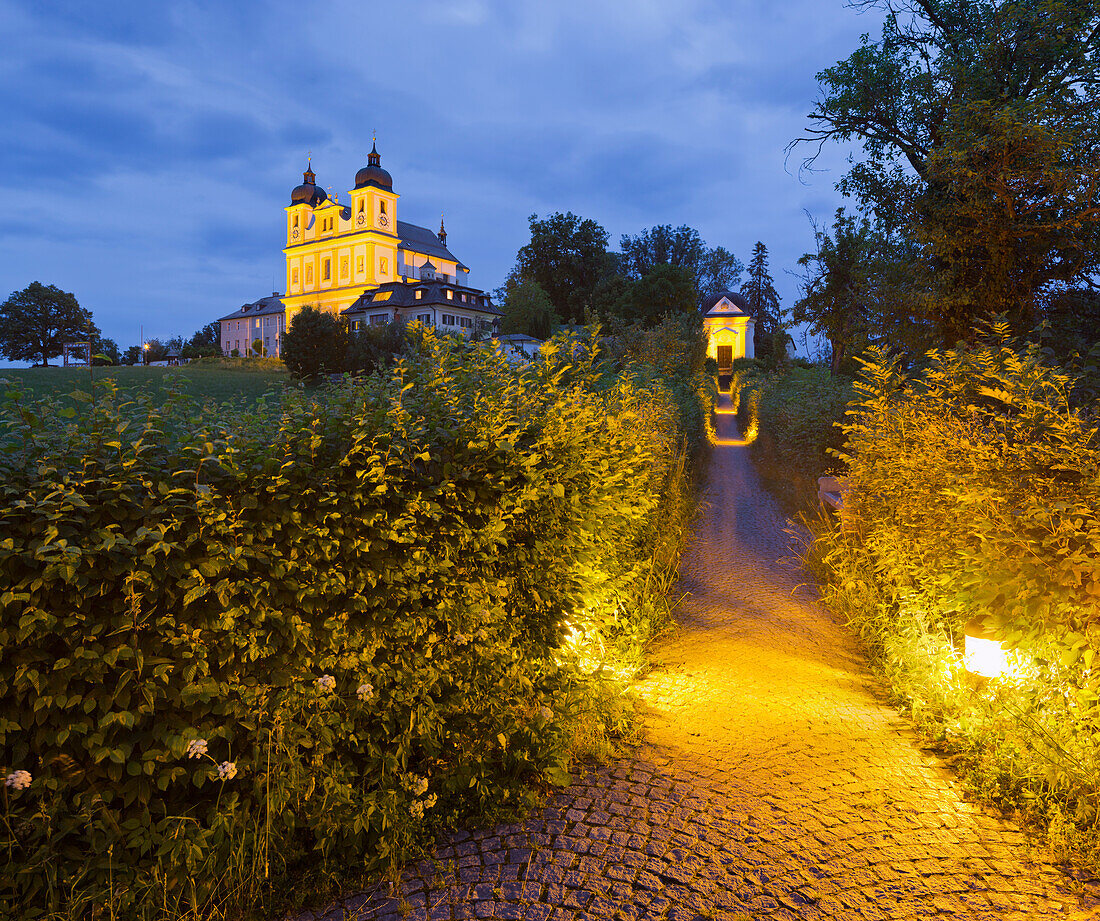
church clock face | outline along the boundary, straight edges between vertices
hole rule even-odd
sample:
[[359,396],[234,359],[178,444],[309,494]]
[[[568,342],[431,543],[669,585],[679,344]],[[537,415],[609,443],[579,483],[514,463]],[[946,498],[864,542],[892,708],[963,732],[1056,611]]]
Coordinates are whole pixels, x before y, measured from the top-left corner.
[[359,225],[363,225],[365,222],[365,215],[361,213],[358,215],[357,222]]
[[380,226],[385,227],[388,225],[388,218],[384,213],[379,215],[378,221]]
[[292,231],[292,238],[296,240],[299,236],[299,231],[296,227]]

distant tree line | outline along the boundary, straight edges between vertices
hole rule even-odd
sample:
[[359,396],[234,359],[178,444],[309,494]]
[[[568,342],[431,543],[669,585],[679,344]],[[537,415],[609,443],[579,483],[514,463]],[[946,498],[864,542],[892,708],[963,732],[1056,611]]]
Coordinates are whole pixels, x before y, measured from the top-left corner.
[[167,340],[151,339],[122,351],[114,340],[103,336],[89,310],[80,306],[74,294],[36,281],[21,290],[14,292],[0,305],[0,355],[12,361],[26,361],[38,366],[48,366],[51,360],[62,355],[66,344],[88,341],[92,363],[98,365],[138,364],[165,360],[173,347],[185,360],[220,354],[220,329],[217,321],[207,324],[187,338],[177,336]]
[[[724,290],[736,290],[746,267],[735,255],[721,246],[709,247],[696,229],[686,226],[658,225],[634,235],[621,235],[618,253],[608,249],[610,234],[597,222],[568,212],[529,217],[530,241],[519,250],[514,266],[495,296],[504,314],[501,326],[504,333],[521,333],[545,340],[561,325],[600,322],[612,332],[634,324],[649,329],[666,317],[684,314],[700,317],[703,303]],[[764,354],[785,353],[786,341],[785,316],[769,272],[766,246],[758,242],[741,292],[749,299],[756,322],[758,354]]]

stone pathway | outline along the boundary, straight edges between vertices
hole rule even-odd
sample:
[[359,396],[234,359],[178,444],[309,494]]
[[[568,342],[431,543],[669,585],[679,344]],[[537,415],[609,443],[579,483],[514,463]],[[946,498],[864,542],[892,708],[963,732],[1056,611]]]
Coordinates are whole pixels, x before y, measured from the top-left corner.
[[686,561],[683,589],[691,593],[680,611],[678,629],[652,651],[658,667],[637,689],[647,704],[647,743],[631,757],[579,772],[574,783],[524,824],[452,836],[431,859],[407,869],[400,894],[381,890],[353,897],[307,918],[342,919],[531,919],[535,921],[749,919],[1034,919],[1083,917],[1061,873],[1029,852],[1020,830],[961,800],[950,775],[935,757],[923,754],[906,722],[874,696],[876,687],[853,638],[830,618],[793,564],[783,517],[760,487],[730,415],[717,416],[720,440],[709,470],[708,507]]

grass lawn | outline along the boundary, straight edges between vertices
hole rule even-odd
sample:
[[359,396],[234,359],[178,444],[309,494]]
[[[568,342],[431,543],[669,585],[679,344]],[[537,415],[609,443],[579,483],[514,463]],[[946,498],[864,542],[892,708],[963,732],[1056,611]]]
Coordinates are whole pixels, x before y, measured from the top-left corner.
[[179,388],[194,395],[211,399],[216,403],[235,402],[253,402],[266,393],[281,390],[291,380],[279,362],[271,361],[254,362],[228,360],[178,367],[129,367],[63,368],[59,367],[14,369],[0,369],[0,394],[11,385],[28,390],[31,398],[89,390],[91,380],[113,379],[121,390],[134,393],[141,391],[162,393],[172,388]]

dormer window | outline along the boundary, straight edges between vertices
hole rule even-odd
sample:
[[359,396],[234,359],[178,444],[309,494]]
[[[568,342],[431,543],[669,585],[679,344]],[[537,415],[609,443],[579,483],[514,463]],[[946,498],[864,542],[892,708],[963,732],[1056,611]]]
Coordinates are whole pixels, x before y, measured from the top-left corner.
[[451,289],[447,289],[446,292],[446,298],[449,299],[453,299],[453,293],[454,293]]
[[419,300],[420,298],[421,300],[423,292],[422,289],[417,289],[415,292],[415,299]]

